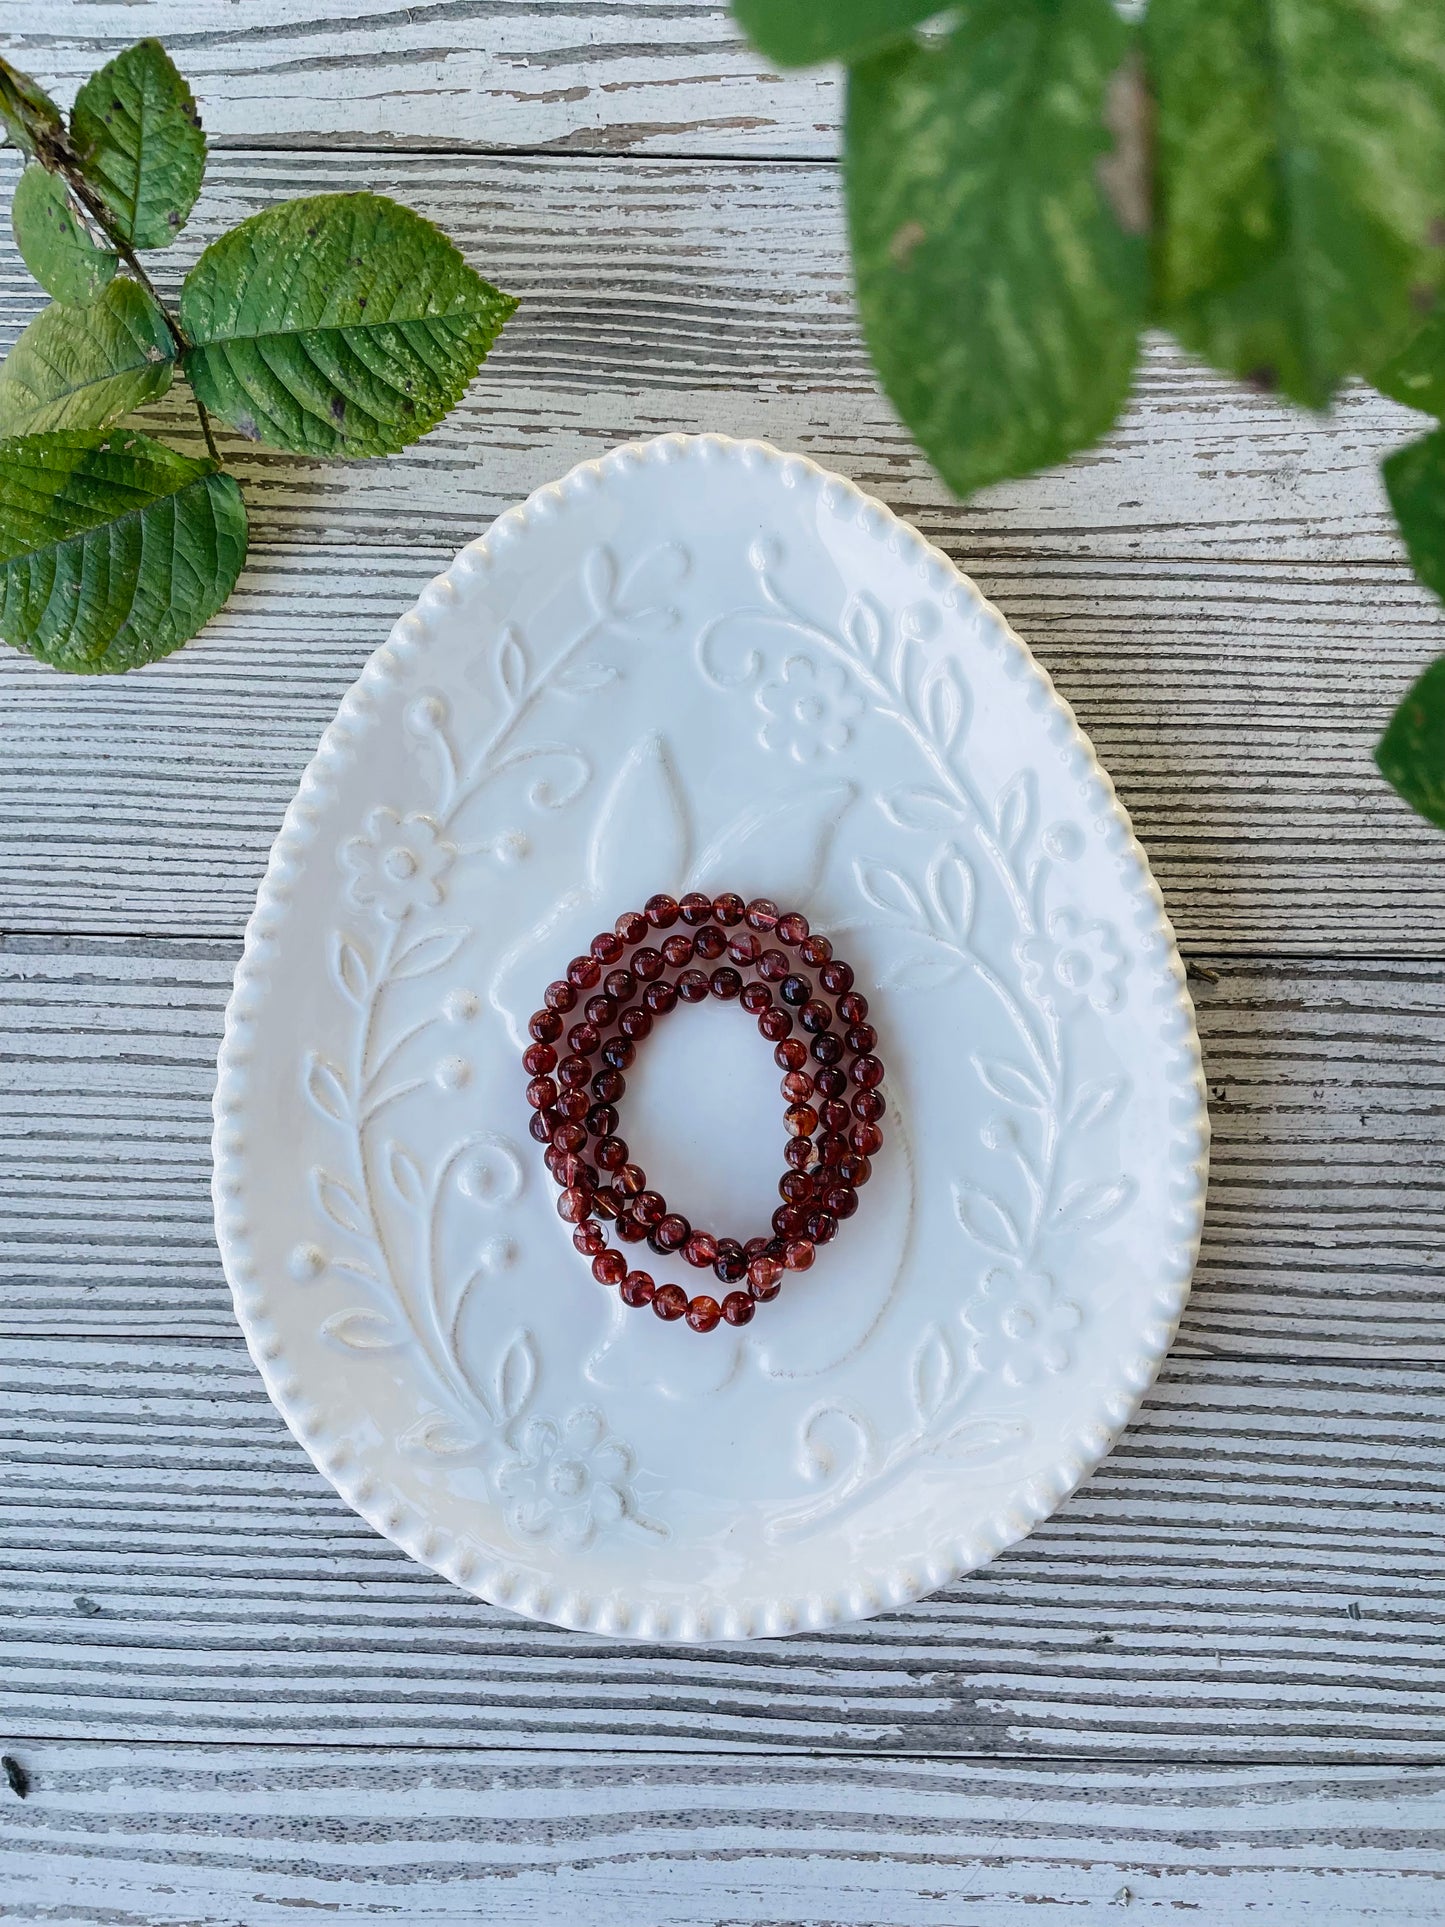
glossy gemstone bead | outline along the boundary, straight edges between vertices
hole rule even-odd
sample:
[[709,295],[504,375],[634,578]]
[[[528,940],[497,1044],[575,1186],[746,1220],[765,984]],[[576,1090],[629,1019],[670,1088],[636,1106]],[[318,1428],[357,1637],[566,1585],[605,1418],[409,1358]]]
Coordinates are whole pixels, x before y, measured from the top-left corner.
[[601,1103],[616,1104],[625,1093],[626,1083],[622,1073],[609,1067],[597,1072],[593,1077],[591,1087],[594,1097]]
[[867,1183],[873,1172],[869,1156],[850,1149],[849,1153],[838,1161],[833,1173],[839,1182],[857,1188]]
[[845,1035],[845,1041],[849,1050],[860,1055],[871,1053],[877,1042],[877,1033],[872,1025],[864,1023],[849,1027]]
[[767,985],[754,981],[750,981],[744,985],[740,998],[741,1007],[750,1014],[756,1016],[771,1007],[772,1001],[771,993]]
[[866,1157],[872,1157],[881,1147],[883,1140],[882,1133],[879,1127],[873,1123],[859,1122],[854,1124],[849,1134],[850,1145],[857,1152]]
[[755,1300],[765,1302],[775,1298],[781,1287],[783,1267],[777,1260],[767,1255],[759,1254],[750,1261],[748,1269],[749,1293]]
[[693,1231],[682,1248],[683,1256],[687,1263],[698,1269],[711,1268],[717,1256],[717,1241],[711,1234],[703,1231]]
[[846,1155],[849,1147],[848,1139],[840,1134],[826,1133],[815,1140],[820,1161],[826,1165],[836,1165],[839,1160]]
[[662,954],[667,964],[674,968],[680,968],[691,962],[694,952],[693,937],[685,932],[678,932],[666,939],[662,946]]
[[813,1037],[811,1048],[812,1057],[819,1063],[825,1066],[836,1065],[844,1055],[844,1046],[842,1040],[833,1031],[825,1031]]
[[559,1093],[557,1081],[551,1076],[540,1076],[530,1080],[526,1088],[527,1103],[535,1110],[545,1110],[555,1104]]
[[778,1190],[783,1202],[790,1204],[807,1204],[813,1200],[813,1186],[811,1178],[804,1172],[797,1170],[787,1170],[778,1182]]
[[576,1088],[589,1083],[591,1076],[591,1066],[589,1057],[573,1054],[561,1060],[557,1068],[557,1082],[567,1088]]
[[544,1001],[548,1007],[563,1013],[570,1011],[576,1004],[578,994],[576,988],[565,979],[559,979],[549,984],[544,995]]
[[776,928],[781,913],[777,904],[773,900],[765,898],[756,898],[746,905],[745,915],[746,921],[750,929],[757,932],[771,932]]
[[624,1202],[610,1186],[601,1186],[595,1193],[593,1204],[593,1216],[611,1223],[618,1217]]
[[680,915],[685,924],[696,926],[708,922],[713,917],[713,903],[711,898],[699,892],[689,892],[679,900]]
[[752,930],[745,929],[733,932],[728,943],[728,954],[734,963],[745,967],[754,963],[759,957],[762,947],[758,937]]
[[568,979],[578,990],[589,990],[595,987],[600,980],[601,968],[595,958],[589,955],[574,958],[569,965],[567,972]]
[[617,1036],[607,1039],[602,1046],[601,1054],[605,1062],[614,1068],[625,1071],[634,1063],[636,1054],[635,1046],[629,1038]]
[[686,1314],[687,1322],[692,1329],[701,1332],[712,1331],[720,1321],[721,1311],[717,1301],[709,1295],[699,1294],[690,1300]]
[[770,1242],[768,1238],[761,1236],[756,1236],[749,1239],[744,1246],[744,1255],[750,1264],[757,1257],[764,1254]]
[[628,1265],[621,1253],[609,1249],[601,1252],[593,1258],[591,1267],[594,1277],[597,1281],[606,1285],[616,1285],[621,1283],[628,1271]]
[[651,1302],[654,1312],[662,1319],[672,1321],[684,1316],[688,1308],[688,1296],[682,1288],[675,1284],[667,1284],[656,1290]]
[[712,996],[721,1001],[730,1001],[737,998],[742,988],[742,980],[737,970],[729,966],[720,966],[711,973],[710,988]]
[[592,956],[602,965],[611,965],[617,963],[625,952],[626,946],[622,938],[614,932],[604,932],[594,937],[590,946]]
[[557,1121],[555,1113],[539,1112],[533,1114],[529,1123],[530,1135],[539,1142],[549,1143]]
[[856,1190],[847,1184],[839,1182],[828,1186],[824,1191],[821,1201],[823,1208],[837,1220],[844,1220],[855,1214],[858,1208],[858,1199]]
[[645,915],[650,926],[655,929],[662,930],[668,929],[677,922],[680,914],[679,905],[673,897],[664,893],[658,893],[648,899],[645,906]]
[[545,1075],[555,1070],[558,1061],[557,1050],[552,1044],[533,1042],[523,1053],[523,1066],[529,1077]]
[[836,1067],[821,1067],[814,1073],[813,1080],[815,1089],[819,1095],[827,1099],[843,1098],[849,1089],[846,1074]]
[[798,1238],[805,1231],[807,1211],[804,1207],[788,1204],[778,1206],[773,1213],[771,1222],[773,1229],[778,1235],[786,1240]]
[[749,1293],[742,1291],[734,1291],[724,1297],[721,1304],[721,1312],[723,1320],[733,1326],[746,1325],[754,1316],[756,1307],[754,1300]]
[[774,1054],[775,1062],[784,1071],[801,1070],[807,1063],[808,1057],[807,1047],[801,1039],[787,1038],[777,1043]]
[[616,936],[626,945],[636,945],[644,941],[649,931],[648,919],[639,911],[628,911],[618,917],[614,926]]
[[743,920],[746,909],[745,901],[735,892],[725,892],[715,897],[713,904],[713,914],[717,922],[727,927],[733,927]]
[[649,1226],[655,1226],[666,1213],[666,1203],[661,1193],[650,1189],[644,1189],[636,1195],[632,1207],[634,1215]]
[[832,944],[826,937],[818,934],[809,934],[800,947],[800,956],[802,961],[811,968],[816,968],[827,962],[832,957]]
[[757,1023],[760,1034],[768,1041],[776,1043],[788,1037],[794,1027],[792,1015],[785,1010],[775,1007],[763,1010],[758,1016]]
[[659,981],[647,985],[644,995],[644,1006],[655,1016],[665,1015],[676,1007],[678,1000],[677,990],[671,982]]
[[641,1241],[648,1236],[648,1227],[636,1218],[635,1213],[624,1208],[619,1214],[614,1227],[618,1237],[626,1242],[633,1243]]
[[587,1143],[587,1133],[581,1124],[568,1120],[557,1124],[552,1131],[552,1142],[555,1148],[563,1151],[580,1152]]
[[869,1012],[868,1000],[862,994],[855,991],[850,991],[839,997],[837,1007],[840,1020],[847,1025],[861,1024],[867,1019]]
[[853,1120],[849,1106],[841,1100],[830,1099],[818,1106],[820,1124],[825,1132],[832,1134],[843,1134],[849,1129]]
[[765,981],[771,983],[780,982],[791,974],[792,966],[785,953],[781,949],[772,948],[764,951],[759,958],[757,966],[759,976]]
[[608,1027],[615,1019],[617,1012],[617,1002],[604,992],[599,992],[588,998],[584,1009],[584,1013],[589,1024],[601,1029]]
[[630,969],[618,968],[607,973],[603,982],[604,992],[620,1007],[627,1003],[637,994],[638,980]]
[[811,1137],[790,1137],[784,1147],[785,1162],[794,1170],[807,1170],[815,1163],[817,1153]]
[[725,953],[727,946],[727,939],[723,931],[715,925],[706,925],[697,931],[694,940],[694,948],[696,956],[706,961],[714,961]]
[[586,1022],[571,1026],[567,1038],[568,1047],[572,1052],[586,1056],[592,1054],[599,1048],[601,1041],[601,1031],[597,1026]]
[[801,1007],[809,1001],[811,996],[811,988],[807,979],[796,974],[790,974],[783,979],[779,986],[779,994],[784,1003],[793,1007]]
[[816,1246],[830,1242],[836,1235],[838,1228],[838,1220],[824,1209],[810,1211],[806,1225],[807,1238]]
[[791,912],[778,918],[776,925],[776,935],[780,941],[790,947],[799,947],[809,935],[809,926],[807,918],[796,912]]
[[655,1283],[650,1274],[640,1269],[628,1273],[619,1289],[619,1293],[624,1303],[634,1308],[644,1306],[652,1302],[655,1291]]
[[559,1094],[555,1108],[558,1114],[569,1122],[578,1123],[583,1122],[591,1106],[590,1096],[585,1090],[569,1089]]
[[789,1106],[784,1115],[784,1126],[790,1136],[811,1136],[818,1126],[819,1119],[817,1111],[811,1106],[803,1104]]
[[635,1041],[639,1041],[649,1035],[653,1022],[652,1015],[641,1005],[628,1005],[619,1013],[618,1026],[623,1035]]
[[582,1121],[590,1134],[599,1138],[605,1138],[617,1132],[620,1119],[618,1109],[615,1105],[593,1104]]
[[710,982],[708,973],[698,968],[692,968],[682,972],[677,981],[677,995],[682,1002],[691,1004],[705,1001],[710,994]]
[[713,1267],[715,1275],[721,1282],[734,1284],[740,1282],[746,1277],[748,1264],[743,1248],[734,1240],[720,1240],[717,1254]]
[[832,1021],[831,1007],[821,1000],[811,999],[799,1011],[799,1020],[804,1030],[812,1034],[816,1034],[827,1031]]
[[564,1027],[561,1015],[549,1009],[543,1009],[532,1014],[528,1024],[529,1033],[536,1042],[553,1043],[561,1036]]
[[819,979],[822,986],[829,994],[837,995],[849,991],[854,984],[854,973],[851,966],[839,959],[830,959],[819,968]]
[[641,1195],[646,1187],[646,1176],[641,1166],[632,1162],[624,1163],[614,1174],[612,1179],[614,1186],[625,1195],[634,1200]]
[[631,969],[640,982],[649,983],[660,977],[666,966],[662,951],[650,946],[641,946],[634,952],[631,962]]
[[875,1088],[882,1082],[884,1075],[884,1067],[879,1059],[870,1055],[864,1055],[857,1058],[851,1066],[849,1074],[853,1082],[862,1088],[869,1089]]
[[600,1169],[609,1172],[618,1171],[628,1160],[628,1148],[625,1140],[618,1136],[605,1136],[595,1145],[593,1155]]
[[670,1212],[658,1221],[654,1233],[659,1248],[664,1251],[676,1251],[682,1249],[691,1233],[691,1227],[687,1219],[679,1213]]
[[856,1091],[851,1100],[851,1109],[854,1117],[863,1122],[877,1122],[882,1118],[886,1110],[886,1099],[880,1089]]
[[589,1217],[592,1199],[592,1190],[576,1186],[569,1186],[560,1192],[557,1201],[558,1214],[564,1221],[575,1224]]
[[809,1238],[798,1238],[790,1241],[787,1245],[784,1258],[785,1267],[789,1270],[798,1271],[809,1269],[815,1261],[815,1247]]
[[799,1103],[811,1097],[814,1092],[814,1079],[804,1071],[788,1071],[781,1080],[781,1090],[783,1095],[791,1103]]
[[606,1234],[601,1225],[594,1220],[589,1219],[576,1226],[573,1232],[573,1241],[578,1251],[587,1256],[596,1256],[606,1248]]

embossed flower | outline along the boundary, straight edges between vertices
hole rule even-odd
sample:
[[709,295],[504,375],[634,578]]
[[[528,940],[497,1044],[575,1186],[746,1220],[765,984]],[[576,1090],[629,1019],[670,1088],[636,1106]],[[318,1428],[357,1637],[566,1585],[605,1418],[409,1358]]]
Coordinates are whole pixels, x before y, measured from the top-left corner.
[[1087,923],[1075,911],[1064,908],[1047,919],[1047,935],[1022,941],[1017,950],[1024,974],[1039,1001],[1062,1011],[1085,999],[1100,1013],[1112,1012],[1122,1007],[1127,959],[1113,927],[1105,922]]
[[1066,1370],[1072,1359],[1070,1336],[1083,1322],[1078,1305],[1058,1298],[1051,1279],[1045,1273],[1023,1272],[1010,1267],[994,1267],[984,1276],[974,1297],[964,1308],[963,1319],[972,1334],[969,1353],[975,1368],[1015,1386],[1030,1384],[1041,1371],[1054,1376]]
[[362,905],[375,904],[382,916],[398,922],[417,909],[436,906],[443,897],[442,882],[456,855],[455,847],[443,838],[434,819],[420,813],[402,817],[390,807],[373,808],[366,820],[365,834],[349,839],[340,852],[342,864],[351,872],[348,888],[353,900]]
[[808,656],[796,655],[785,660],[779,677],[758,687],[756,700],[766,716],[758,736],[763,747],[789,755],[799,763],[811,762],[823,754],[841,751],[852,738],[852,725],[864,705],[841,665],[818,663]]
[[548,1418],[536,1418],[523,1427],[515,1454],[503,1463],[497,1475],[507,1525],[519,1537],[544,1539],[574,1547],[588,1546],[598,1531],[615,1523],[634,1509],[631,1482],[633,1461],[630,1449],[608,1431],[603,1415],[593,1407],[579,1406],[560,1424]]

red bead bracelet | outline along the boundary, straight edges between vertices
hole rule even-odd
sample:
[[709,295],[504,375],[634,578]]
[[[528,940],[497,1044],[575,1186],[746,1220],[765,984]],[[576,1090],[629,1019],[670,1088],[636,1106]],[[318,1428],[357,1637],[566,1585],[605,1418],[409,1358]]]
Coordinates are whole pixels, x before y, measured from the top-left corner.
[[[854,972],[798,912],[782,913],[771,900],[693,893],[678,901],[664,894],[650,898],[643,912],[626,912],[551,984],[528,1025],[531,1041],[524,1053],[533,1128],[561,1194],[557,1205],[600,1283],[619,1286],[623,1301],[703,1330],[750,1321],[757,1303],[777,1296],[784,1269],[806,1270],[856,1205],[882,1139],[883,1073],[866,999],[854,989]],[[742,1241],[696,1230],[652,1188],[618,1133],[618,1105],[636,1049],[659,1016],[710,998],[736,1003],[755,1017],[782,1070],[789,1143],[770,1235]],[[608,1243],[604,1223],[614,1221],[619,1237],[713,1271],[724,1284],[747,1285],[718,1299],[654,1280]],[[771,936],[798,953],[798,962],[765,940]],[[565,1020],[585,997],[580,1017],[569,1028]]]

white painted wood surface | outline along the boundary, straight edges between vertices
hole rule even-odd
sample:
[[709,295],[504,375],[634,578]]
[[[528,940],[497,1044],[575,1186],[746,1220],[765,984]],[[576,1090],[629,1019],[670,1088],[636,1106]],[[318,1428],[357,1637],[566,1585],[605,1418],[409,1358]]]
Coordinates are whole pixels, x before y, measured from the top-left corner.
[[[0,1743],[32,1776],[25,1802],[0,1785],[0,1919],[266,1927],[324,1907],[374,1919],[678,1927],[729,1922],[1024,1927],[1048,1904],[1100,1923],[1169,1911],[1208,1923],[1437,1923],[1445,1909],[1443,1178],[1445,876],[1440,844],[1373,777],[1367,751],[1397,692],[1445,638],[1438,610],[1408,578],[1374,468],[1419,422],[1364,392],[1308,421],[1152,347],[1128,418],[1103,447],[1059,472],[951,503],[873,386],[852,316],[835,175],[837,80],[766,75],[718,7],[691,0],[70,0],[0,0],[0,47],[68,96],[92,66],[143,33],[161,33],[195,82],[214,147],[206,198],[162,279],[226,224],[283,194],[374,185],[430,214],[526,305],[457,416],[402,458],[340,468],[233,449],[252,509],[253,557],[234,603],[191,650],[138,676],[86,686],[0,655]],[[840,467],[916,521],[1000,601],[1092,731],[1147,844],[1189,953],[1222,974],[1196,984],[1216,1121],[1214,1188],[1198,1285],[1178,1348],[1139,1425],[1058,1517],[984,1573],[906,1613],[821,1638],[685,1653],[613,1646],[514,1622],[413,1566],[342,1507],[280,1427],[234,1334],[208,1224],[206,1146],[212,1054],[241,926],[284,802],[338,697],[420,583],[509,501],[614,441],[676,427],[762,434]],[[6,240],[0,248],[0,334],[7,343],[40,303]],[[182,406],[156,416],[190,439]]]

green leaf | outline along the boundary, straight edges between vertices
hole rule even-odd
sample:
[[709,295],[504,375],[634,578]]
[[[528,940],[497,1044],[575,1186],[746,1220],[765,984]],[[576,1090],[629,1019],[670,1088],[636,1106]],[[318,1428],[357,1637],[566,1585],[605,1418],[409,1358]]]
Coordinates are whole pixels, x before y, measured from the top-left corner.
[[1155,260],[1159,313],[1189,347],[1224,367],[1315,408],[1324,406],[1341,377],[1377,368],[1408,338],[1445,274],[1445,7],[1402,0],[1151,0],[1145,24],[1157,101],[1157,157],[1161,210]]
[[114,276],[119,258],[93,241],[62,178],[41,167],[31,165],[22,172],[13,197],[12,224],[17,247],[31,274],[58,302],[81,306],[95,299]]
[[31,77],[0,60],[0,124],[5,140],[28,155],[51,150],[63,140],[64,124],[59,108]]
[[733,0],[733,11],[744,31],[763,55],[783,66],[799,66],[832,60],[854,61],[908,37],[914,26],[949,9],[950,0]]
[[1440,828],[1445,828],[1445,655],[1437,659],[1417,680],[1396,710],[1374,753],[1382,774],[1409,805]]
[[0,441],[0,637],[60,669],[84,673],[117,672],[165,656],[193,636],[228,598],[245,557],[247,520],[238,485],[212,461],[191,459],[142,434],[118,433],[97,444],[94,436],[55,432]]
[[867,340],[883,384],[929,459],[958,493],[1058,461],[1107,431],[1128,392],[1146,293],[1142,238],[1125,231],[1105,192],[1106,103],[1133,71],[1124,61],[1130,39],[1107,0],[976,0],[947,39],[886,54],[851,71],[846,130],[846,185],[858,297]]
[[441,232],[417,214],[379,195],[358,193],[318,196],[281,204],[249,219],[207,248],[186,280],[181,295],[182,328],[194,346],[184,365],[203,403],[242,434],[280,448],[313,455],[377,455],[403,448],[440,420],[459,399],[517,302],[482,279]]
[[1383,480],[1413,568],[1422,583],[1445,601],[1445,430],[1439,430],[1397,451],[1382,463]]
[[148,38],[126,50],[88,79],[78,94],[71,114],[71,135],[84,175],[103,203],[120,237],[138,249],[169,246],[185,223],[201,187],[207,146],[192,92],[158,41]]
[[102,430],[144,403],[164,393],[172,378],[174,347],[159,308],[136,281],[120,277],[90,307],[49,306],[25,328],[0,370],[0,435],[31,435],[51,430]]
[[1441,305],[1405,346],[1370,378],[1384,394],[1406,405],[1439,418],[1445,418],[1445,304]]

